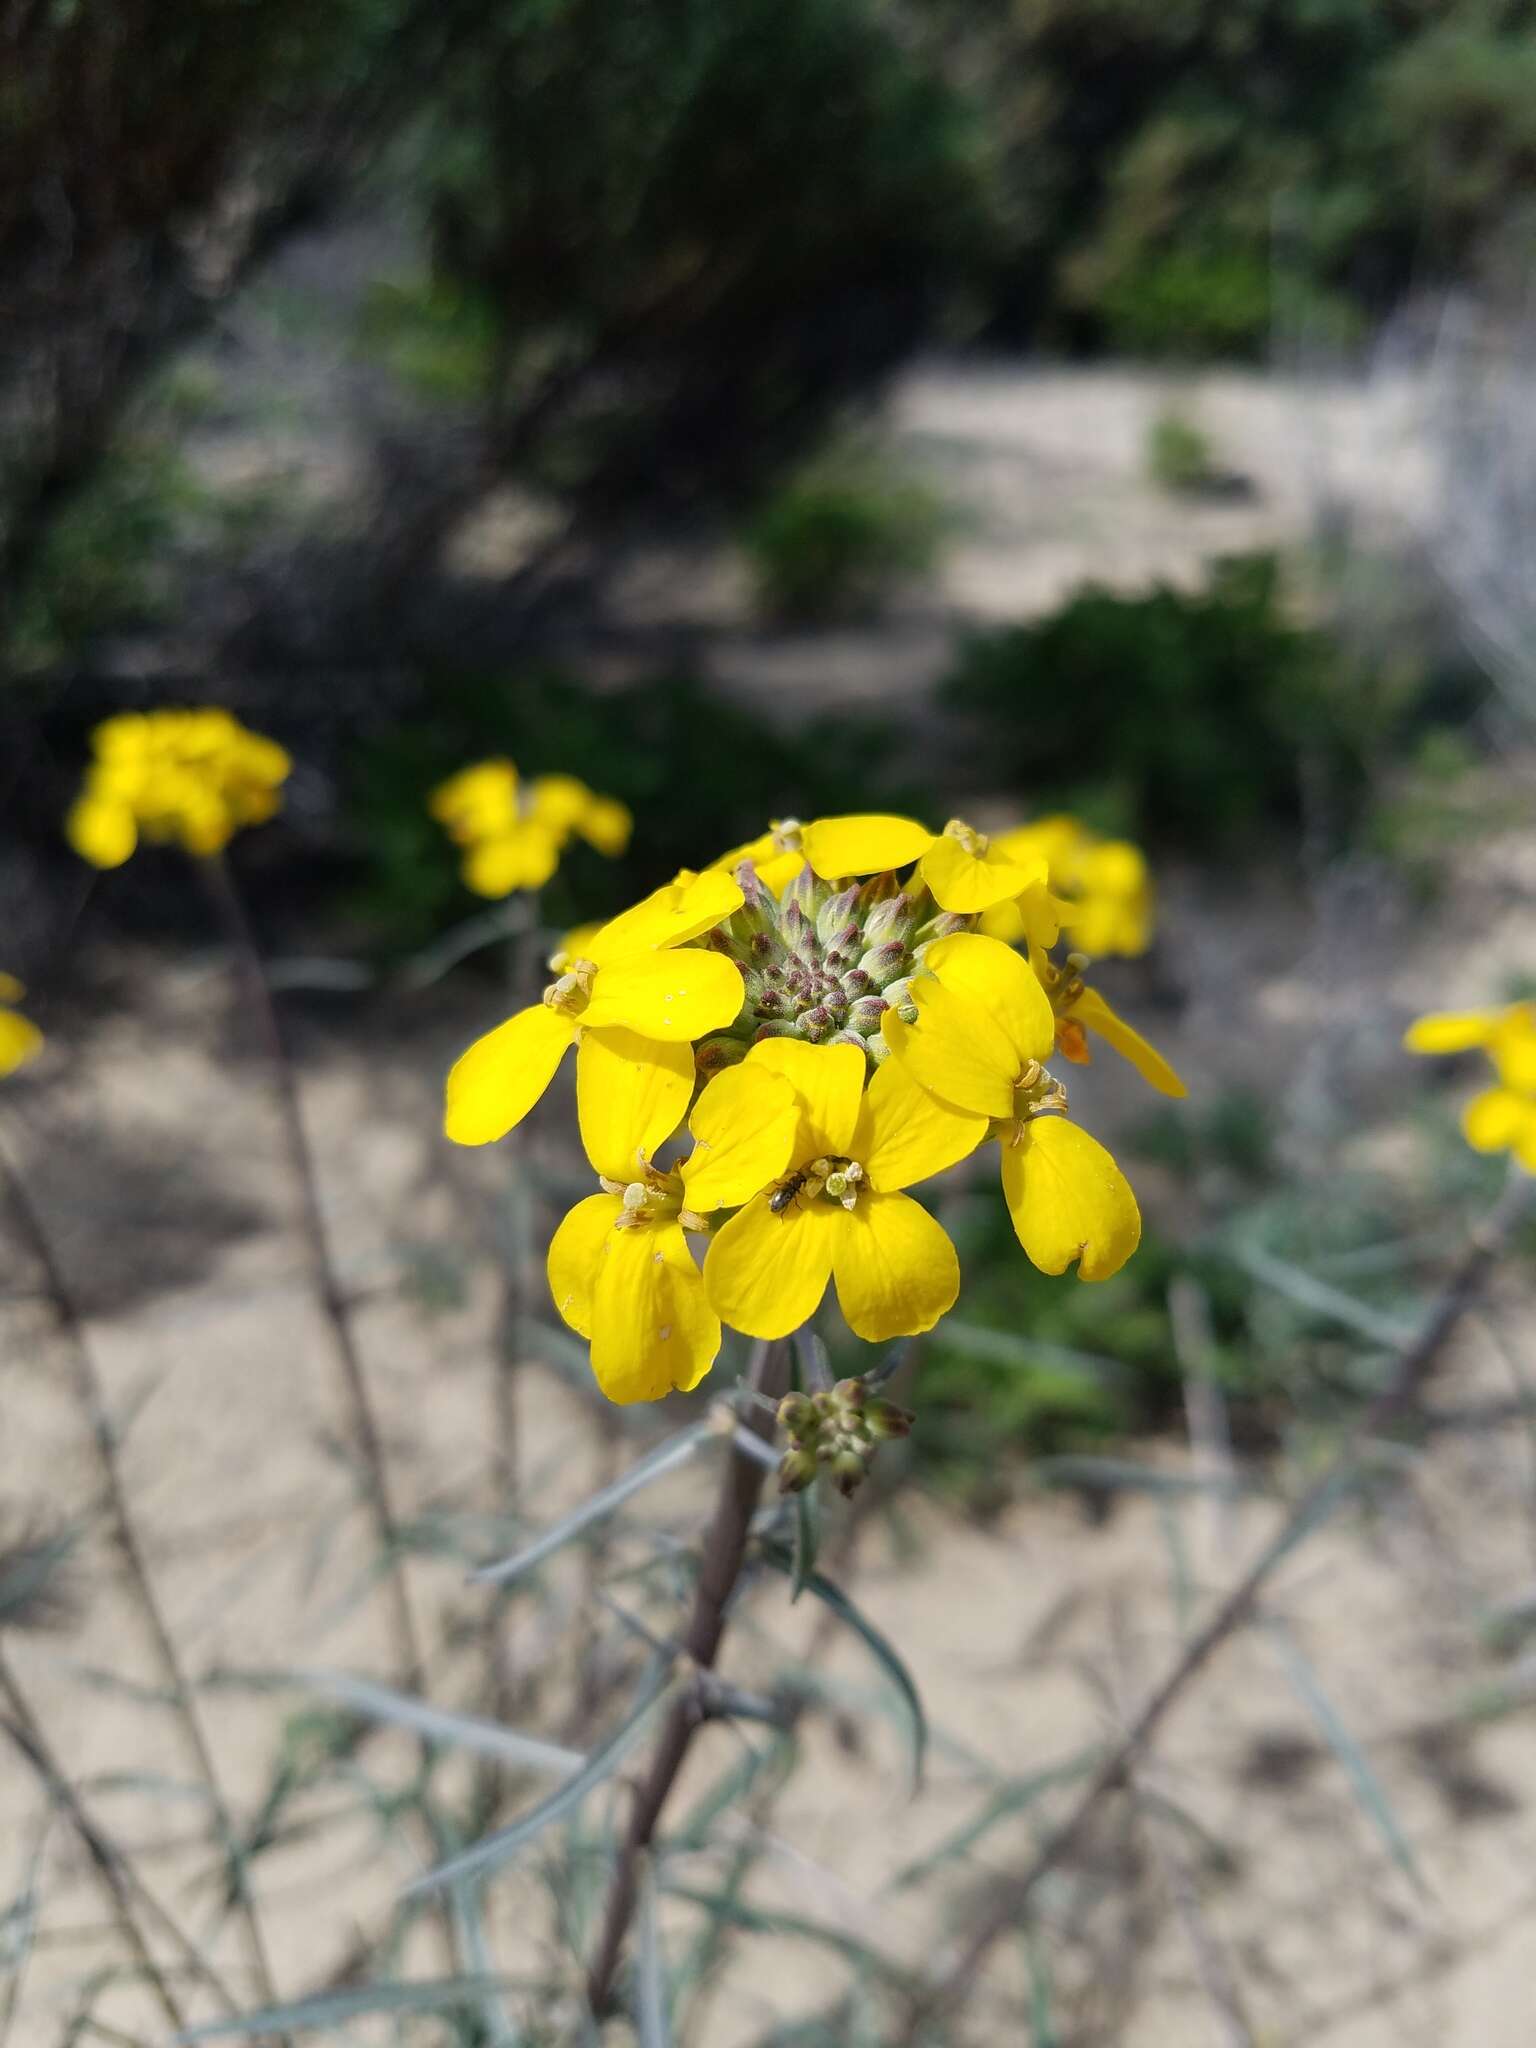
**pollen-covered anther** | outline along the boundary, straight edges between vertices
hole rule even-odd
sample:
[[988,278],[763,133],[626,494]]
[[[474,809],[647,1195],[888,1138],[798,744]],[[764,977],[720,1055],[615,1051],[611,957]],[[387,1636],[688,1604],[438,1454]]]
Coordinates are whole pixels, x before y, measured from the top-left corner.
[[827,1174],[823,1184],[823,1191],[826,1196],[840,1202],[845,1209],[851,1211],[855,1206],[860,1184],[864,1178],[864,1170],[860,1162],[850,1160],[833,1163],[832,1171]]
[[959,819],[950,819],[944,827],[944,835],[957,841],[967,853],[979,859],[987,852],[990,842],[988,835],[983,834]]
[[544,989],[542,1000],[545,1006],[569,1016],[578,1016],[587,1008],[597,971],[595,963],[585,959],[559,955],[557,959],[568,962],[557,980]]

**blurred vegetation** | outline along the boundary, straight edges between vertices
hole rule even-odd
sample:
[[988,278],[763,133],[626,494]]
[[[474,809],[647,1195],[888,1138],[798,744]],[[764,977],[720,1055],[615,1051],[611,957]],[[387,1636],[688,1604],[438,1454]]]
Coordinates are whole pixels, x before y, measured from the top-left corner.
[[870,459],[852,460],[834,454],[786,481],[760,504],[743,527],[742,546],[752,570],[759,604],[769,616],[793,622],[819,622],[854,617],[877,608],[898,586],[933,569],[946,524],[940,500],[923,486],[888,473]]
[[1217,473],[1212,444],[1208,435],[1183,413],[1171,408],[1159,413],[1148,430],[1146,453],[1147,472],[1152,481],[1173,494],[1198,494],[1211,484]]
[[1392,689],[1364,687],[1343,642],[1322,627],[1298,622],[1277,557],[1257,554],[1216,562],[1205,588],[1191,593],[1163,585],[1137,596],[1089,585],[1042,620],[977,636],[962,653],[942,691],[945,702],[972,722],[988,786],[1084,806],[1107,826],[1158,842],[1207,851],[1256,841],[1269,826],[1301,816],[1304,798],[1324,797],[1331,823],[1346,824],[1366,792],[1368,767],[1416,731],[1415,721],[1433,708],[1445,681],[1423,650],[1394,673]]

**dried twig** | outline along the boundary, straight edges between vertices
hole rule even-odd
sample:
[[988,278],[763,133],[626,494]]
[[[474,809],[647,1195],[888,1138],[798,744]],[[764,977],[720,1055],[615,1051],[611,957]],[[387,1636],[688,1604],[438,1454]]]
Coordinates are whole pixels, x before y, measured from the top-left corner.
[[1401,1351],[1384,1387],[1357,1419],[1327,1467],[1295,1504],[1283,1525],[1185,1648],[1024,1872],[995,1880],[991,1906],[950,1967],[909,2006],[901,2039],[915,2040],[953,2014],[973,1992],[994,1946],[1013,1930],[1039,1887],[1078,1845],[1107,1797],[1127,1783],[1131,1769],[1173,1707],[1221,1645],[1249,1619],[1271,1574],[1338,1495],[1353,1472],[1364,1448],[1412,1404],[1447,1342],[1476,1301],[1486,1277],[1530,1208],[1536,1182],[1522,1175],[1514,1177],[1478,1230],[1415,1338]]
[[232,1895],[237,1903],[251,1963],[263,2004],[276,2005],[277,1994],[260,1921],[249,1887],[246,1864],[197,1703],[151,1575],[120,1468],[116,1435],[82,1316],[48,1230],[11,1152],[0,1138],[0,1165],[10,1208],[23,1227],[39,1267],[66,1346],[76,1399],[87,1421],[116,1542],[126,1568],[127,1582],[154,1648],[168,1698],[187,1749],[202,1784],[227,1863]]
[[[587,1982],[591,2012],[600,2016],[611,2006],[616,1972],[637,1901],[640,1860],[649,1850],[664,1809],[696,1733],[704,1718],[696,1688],[687,1688],[673,1703],[645,1776],[636,1791],[608,1897],[603,1926]],[[683,1640],[685,1653],[700,1673],[712,1670],[725,1629],[728,1607],[745,1559],[751,1522],[764,1481],[764,1465],[736,1448],[728,1458],[712,1522],[703,1543],[700,1573],[691,1615]],[[782,1342],[767,1348],[754,1384],[766,1396],[778,1395],[787,1381],[787,1346]],[[770,1440],[775,1422],[770,1405],[746,1403],[742,1428],[765,1443]]]
[[142,1931],[137,1913],[143,1912],[175,1943],[190,1967],[214,1993],[227,2013],[239,2010],[231,1994],[191,1940],[137,1877],[121,1850],[87,1814],[74,1787],[53,1754],[39,1722],[7,1661],[0,1651],[0,1699],[6,1708],[0,1726],[40,1779],[54,1803],[69,1820],[84,1846],[116,1927],[173,2029],[179,2032],[186,2025],[182,2011]]

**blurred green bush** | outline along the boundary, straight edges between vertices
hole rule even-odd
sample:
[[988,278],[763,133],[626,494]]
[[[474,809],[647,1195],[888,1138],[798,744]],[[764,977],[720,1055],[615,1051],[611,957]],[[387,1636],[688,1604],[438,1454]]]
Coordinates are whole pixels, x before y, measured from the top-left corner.
[[1436,677],[1424,656],[1395,676],[1391,693],[1365,687],[1343,645],[1323,628],[1299,622],[1287,605],[1282,567],[1273,555],[1254,555],[1217,562],[1205,588],[1190,593],[1165,586],[1132,596],[1091,584],[1040,621],[975,637],[941,688],[943,701],[971,721],[970,754],[989,791],[1007,788],[1035,803],[1049,799],[1083,809],[1109,828],[1198,851],[1231,846],[1300,815],[1304,795],[1325,798],[1331,821],[1347,822],[1364,792],[1368,767],[1427,703]]
[[1209,486],[1217,473],[1210,438],[1183,413],[1171,407],[1159,413],[1148,430],[1145,465],[1150,479],[1162,488],[1174,494],[1197,494]]
[[840,464],[835,460],[810,467],[769,494],[742,528],[741,544],[752,571],[759,605],[768,615],[793,622],[817,622],[853,617],[875,609],[901,583],[929,572],[937,559],[945,523],[943,507],[932,491],[867,464]]

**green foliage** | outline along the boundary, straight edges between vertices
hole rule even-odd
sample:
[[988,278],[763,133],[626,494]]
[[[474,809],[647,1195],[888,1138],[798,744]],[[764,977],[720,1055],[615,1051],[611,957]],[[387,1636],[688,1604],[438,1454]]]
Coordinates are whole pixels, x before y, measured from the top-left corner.
[[943,510],[933,494],[920,485],[884,475],[875,467],[840,467],[834,463],[808,470],[784,484],[761,504],[743,530],[742,543],[753,572],[760,603],[772,615],[795,621],[825,621],[872,610],[902,581],[920,576],[933,566],[943,529]]
[[1212,445],[1208,436],[1183,413],[1170,408],[1159,413],[1150,426],[1147,437],[1146,466],[1149,477],[1162,488],[1176,494],[1197,494],[1209,485],[1215,473]]
[[1157,840],[1207,848],[1234,843],[1299,810],[1303,773],[1320,769],[1339,799],[1353,799],[1362,780],[1364,736],[1351,731],[1344,673],[1337,650],[1323,632],[1295,623],[1284,608],[1279,565],[1272,556],[1253,556],[1218,563],[1205,590],[1190,594],[1165,586],[1131,597],[1090,584],[1045,620],[977,637],[963,652],[943,689],[945,701],[974,720],[990,789],[1004,785],[1037,802],[1044,791],[1068,801],[1094,789],[1125,830]]
[[457,854],[424,806],[433,786],[457,768],[490,755],[510,755],[526,775],[566,771],[630,805],[637,822],[630,856],[612,862],[576,844],[542,897],[545,922],[557,926],[612,912],[655,886],[656,878],[758,834],[769,817],[847,810],[855,801],[910,808],[919,798],[892,779],[893,736],[869,720],[825,719],[785,728],[727,700],[694,677],[661,675],[608,691],[593,690],[565,669],[545,668],[507,676],[432,675],[424,682],[422,704],[396,726],[360,744],[342,770],[351,823],[360,855],[359,898],[385,943],[408,947],[424,943],[475,905],[459,880]]
[[431,159],[437,268],[493,305],[506,345],[508,418],[534,406],[537,426],[517,436],[518,454],[565,488],[615,500],[746,489],[822,436],[844,402],[874,384],[927,332],[949,284],[970,269],[986,228],[971,131],[961,99],[913,57],[869,0],[639,0],[617,12],[604,0],[565,0],[563,5],[497,14],[475,64],[454,74]]
[[359,338],[364,348],[386,364],[398,378],[431,400],[464,404],[484,397],[492,387],[498,324],[490,307],[478,296],[453,284],[420,278],[376,282],[367,293],[359,323]]

